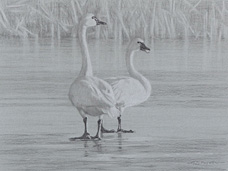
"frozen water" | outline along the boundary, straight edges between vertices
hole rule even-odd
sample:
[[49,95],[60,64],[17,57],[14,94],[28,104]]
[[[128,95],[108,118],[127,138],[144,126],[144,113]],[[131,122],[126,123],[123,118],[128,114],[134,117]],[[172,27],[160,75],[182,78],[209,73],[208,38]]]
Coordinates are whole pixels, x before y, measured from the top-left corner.
[[[68,138],[81,135],[83,131],[83,125],[82,120],[75,108],[71,104],[67,96],[70,85],[76,77],[81,65],[80,50],[76,39],[67,39],[60,41],[55,41],[47,39],[34,40],[10,39],[0,39],[0,46],[0,167],[0,171],[51,170],[134,170],[175,171],[179,170],[198,171],[218,171],[227,170],[228,166],[228,88],[228,42],[211,42],[196,40],[183,41],[179,40],[157,40],[147,43],[152,49],[150,54],[139,52],[135,58],[135,67],[151,81],[153,91],[149,100],[141,105],[127,109],[123,117],[123,128],[136,130],[135,134],[104,134],[102,141],[82,141],[70,142]],[[102,78],[110,76],[127,75],[125,67],[124,56],[126,44],[117,44],[110,40],[106,41],[90,40],[89,45],[95,74]],[[92,135],[96,133],[96,118],[89,117],[89,130]],[[117,119],[105,118],[105,124],[107,128],[117,128]]]

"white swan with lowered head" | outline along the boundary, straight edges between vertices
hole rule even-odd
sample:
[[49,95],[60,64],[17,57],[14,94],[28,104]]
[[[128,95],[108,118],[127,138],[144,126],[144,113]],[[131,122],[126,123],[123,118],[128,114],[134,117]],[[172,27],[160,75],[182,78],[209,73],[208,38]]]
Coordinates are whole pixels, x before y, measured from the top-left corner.
[[[88,49],[86,37],[86,31],[88,27],[99,25],[105,25],[106,23],[99,20],[92,14],[88,14],[79,22],[79,30],[78,35],[79,39],[79,43],[81,47],[82,57],[82,65],[81,70],[78,76],[71,86],[69,92],[69,98],[72,103],[78,110],[83,119],[84,124],[85,128],[84,133],[81,137],[70,138],[70,140],[83,139],[100,139],[100,131],[103,115],[107,114],[111,116],[119,115],[119,111],[120,112],[116,106],[117,103],[111,86],[107,82],[103,80],[93,76],[92,66]],[[97,133],[95,137],[90,136],[87,129],[87,115],[94,116],[99,116],[98,124],[98,128]]]
[[[139,51],[143,51],[148,52],[151,50],[145,45],[143,40],[139,38],[134,38],[130,43],[127,49],[126,56],[126,66],[129,73],[130,77],[113,77],[105,79],[112,87],[118,104],[119,104],[120,114],[117,119],[118,119],[118,127],[117,132],[133,133],[132,129],[128,131],[121,128],[121,115],[126,107],[134,106],[146,101],[150,96],[151,92],[151,85],[149,81],[141,74],[134,68],[133,61],[134,56],[135,52]],[[102,123],[101,130],[103,132],[113,132],[108,130],[107,130],[103,127]]]

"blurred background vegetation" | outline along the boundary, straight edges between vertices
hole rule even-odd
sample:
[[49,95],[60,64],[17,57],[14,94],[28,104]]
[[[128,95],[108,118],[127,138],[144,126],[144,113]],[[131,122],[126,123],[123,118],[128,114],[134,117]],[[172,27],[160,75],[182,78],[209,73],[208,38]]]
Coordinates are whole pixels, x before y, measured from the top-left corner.
[[197,38],[214,39],[219,40],[228,38],[228,0],[0,0],[0,36],[31,37],[49,37],[61,39],[67,37],[76,37],[78,23],[82,15],[88,12],[94,13],[99,18],[109,23],[107,27],[99,27],[93,28],[96,32],[88,32],[92,37],[96,38],[124,40],[135,36],[139,36],[145,38],[150,38],[173,39],[181,38],[185,39],[191,37]]

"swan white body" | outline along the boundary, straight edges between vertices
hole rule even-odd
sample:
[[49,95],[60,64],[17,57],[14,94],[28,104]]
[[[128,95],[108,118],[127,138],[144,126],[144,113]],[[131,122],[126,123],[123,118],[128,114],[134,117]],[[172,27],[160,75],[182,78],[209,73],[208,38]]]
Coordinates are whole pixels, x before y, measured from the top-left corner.
[[89,75],[85,75],[87,76],[81,76],[76,79],[72,84],[70,88],[69,94],[69,98],[74,106],[79,110],[79,112],[83,118],[87,115],[94,116],[98,116],[103,117],[100,115],[107,114],[112,117],[119,114],[119,110],[116,107],[116,99],[115,99],[113,91],[110,85],[106,82],[96,77]]
[[[93,76],[92,66],[91,63],[86,38],[86,31],[87,27],[89,27],[97,25],[98,19],[93,20],[95,16],[91,14],[87,14],[87,15],[80,23],[79,28],[80,26],[79,33],[79,39],[82,52],[82,65],[81,70],[79,75],[76,79],[72,84],[69,91],[69,98],[72,103],[78,110],[80,114],[83,118],[85,125],[85,131],[83,137],[73,138],[74,139],[92,139],[88,136],[89,134],[87,131],[87,115],[94,116],[98,116],[101,120],[103,116],[105,114],[107,114],[110,116],[114,116],[119,114],[119,110],[116,107],[116,100],[111,86],[105,81]],[[98,127],[98,132],[96,138],[100,138],[99,133],[99,125]]]
[[121,110],[122,111],[127,107],[129,107],[137,105],[142,103],[148,99],[150,95],[150,89],[149,82],[145,83],[148,85],[146,85],[147,87],[145,88],[140,81],[134,78],[130,77],[120,77],[116,78],[111,78],[105,79],[112,87],[118,104],[119,102]]
[[[136,38],[137,39],[133,39],[131,43],[129,44],[126,55],[126,64],[128,72],[130,77],[113,77],[105,79],[112,87],[112,88],[114,92],[116,100],[117,98],[117,103],[120,104],[119,107],[121,112],[119,118],[119,119],[125,108],[137,105],[144,102],[150,97],[151,91],[151,85],[149,81],[141,74],[134,68],[133,61],[134,55],[136,51],[143,50],[139,47],[141,42],[145,47],[144,51],[149,51],[149,47],[148,49],[144,44],[142,39]],[[119,122],[118,130],[121,131],[121,126]]]

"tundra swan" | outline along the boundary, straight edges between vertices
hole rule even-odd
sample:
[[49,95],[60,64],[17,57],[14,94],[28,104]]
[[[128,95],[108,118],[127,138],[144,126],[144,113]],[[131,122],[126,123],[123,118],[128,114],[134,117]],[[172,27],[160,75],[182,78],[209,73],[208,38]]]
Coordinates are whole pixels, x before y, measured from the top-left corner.
[[[119,111],[116,105],[116,100],[111,86],[107,82],[103,80],[93,76],[92,66],[88,49],[86,37],[86,31],[88,27],[99,25],[105,25],[106,23],[99,20],[92,14],[88,14],[79,22],[79,30],[78,34],[80,47],[81,47],[82,57],[82,65],[81,70],[78,76],[75,80],[70,87],[69,94],[69,98],[73,105],[76,107],[83,119],[84,125],[84,132],[82,136],[73,138],[70,138],[70,140],[83,139],[81,140],[92,139],[100,139],[100,132],[103,115],[106,114],[113,117],[116,115],[119,115]],[[98,123],[98,127],[96,136],[92,137],[89,133],[87,129],[87,115],[94,116],[98,116],[99,118]]]
[[[118,104],[119,104],[120,114],[117,118],[118,120],[118,127],[117,132],[133,133],[132,132],[134,131],[130,130],[123,130],[121,127],[121,116],[125,108],[137,105],[145,101],[150,97],[151,91],[151,85],[149,81],[141,74],[136,70],[133,64],[133,60],[135,52],[140,51],[144,51],[149,53],[150,49],[145,45],[143,40],[139,38],[134,38],[130,43],[127,49],[126,56],[126,66],[130,77],[113,77],[105,79],[112,87]],[[104,128],[102,123],[101,127],[101,131],[105,133],[106,132],[110,132]]]

